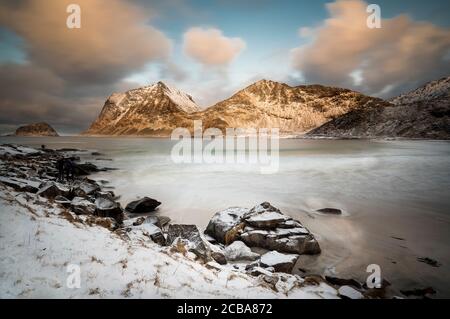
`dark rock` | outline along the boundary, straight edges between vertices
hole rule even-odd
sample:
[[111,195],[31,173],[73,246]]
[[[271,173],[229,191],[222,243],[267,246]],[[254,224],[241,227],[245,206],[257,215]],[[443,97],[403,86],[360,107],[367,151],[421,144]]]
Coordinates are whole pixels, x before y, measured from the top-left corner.
[[38,195],[49,199],[53,199],[59,196],[67,196],[69,193],[69,189],[66,189],[66,188],[56,184],[56,183],[51,182],[47,182],[41,185],[37,194]]
[[287,253],[300,254],[317,254],[321,252],[319,244],[314,237],[300,222],[282,214],[280,210],[274,207],[269,203],[266,202],[256,206],[250,210],[243,208],[232,208],[216,213],[209,223],[205,231],[205,234],[212,237],[222,244],[228,245],[237,240],[242,240],[248,247],[255,247]]
[[114,218],[117,222],[121,224],[123,220],[123,211],[119,203],[116,202],[107,198],[97,198],[95,201],[96,210],[95,211],[96,215],[102,217],[109,217]]
[[170,245],[178,238],[186,240],[189,242],[189,246],[188,250],[194,253],[198,256],[204,258],[207,254],[207,249],[205,243],[201,237],[200,233],[196,225],[177,225],[173,224],[169,226],[167,233],[167,243]]
[[38,191],[38,185],[39,183],[34,182],[34,183],[24,179],[10,178],[0,176],[0,182],[12,188],[17,191],[33,193],[37,193]]
[[92,215],[96,213],[96,205],[88,200],[84,198],[80,197],[74,197],[70,203],[71,210],[76,214],[79,215]]
[[418,261],[422,263],[424,263],[433,267],[437,268],[441,266],[441,264],[437,261],[433,259],[426,257],[420,257],[422,258],[417,258]]
[[158,201],[148,197],[144,197],[144,198],[132,202],[127,205],[125,209],[128,213],[138,214],[139,213],[147,213],[155,211],[155,209],[162,204]]
[[100,191],[100,186],[93,182],[82,181],[82,182],[77,185],[73,190],[75,196],[81,197],[85,197],[89,195],[92,195],[99,191]]
[[401,290],[400,292],[407,297],[412,297],[410,296],[417,297],[427,297],[430,295],[435,295],[436,293],[436,292],[432,287],[428,287],[426,288],[421,289],[405,290]]
[[100,170],[97,166],[91,163],[84,163],[80,164],[76,164],[75,169],[75,174],[79,176],[86,176],[91,174],[92,173],[99,172]]
[[[233,208],[229,208],[223,211],[216,213],[210,221],[204,233],[214,238],[219,242],[223,244],[231,244],[237,236],[239,225],[242,224],[241,218],[244,214],[248,212],[248,209],[235,207]],[[240,226],[243,227],[244,225]]]
[[325,208],[317,210],[317,212],[324,214],[335,215],[342,215],[342,210],[334,208]]
[[361,289],[361,284],[357,281],[353,279],[343,279],[335,277],[327,276],[325,276],[326,281],[331,284],[337,286],[351,286],[356,288]]
[[139,226],[143,224],[145,222],[146,218],[144,217],[140,217],[136,219],[132,224],[134,226]]

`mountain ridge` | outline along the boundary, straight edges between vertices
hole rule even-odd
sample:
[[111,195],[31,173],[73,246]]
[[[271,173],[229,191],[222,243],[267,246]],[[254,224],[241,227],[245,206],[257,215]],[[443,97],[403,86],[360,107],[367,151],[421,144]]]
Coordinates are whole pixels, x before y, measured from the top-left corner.
[[425,139],[442,139],[446,140],[450,139],[450,76],[434,81],[432,81],[416,89],[401,95],[390,100],[391,106],[379,109],[367,109],[362,112],[350,112],[311,131],[306,135],[311,136],[320,136],[340,138],[366,138],[389,137],[414,138]]
[[148,86],[121,93],[112,94],[107,100],[99,116],[84,135],[135,135],[168,136],[175,127],[185,127],[192,131],[193,120],[203,120],[203,129],[214,128],[224,130],[228,127],[237,128],[279,128],[283,134],[304,133],[352,110],[373,107],[385,107],[388,102],[347,89],[314,85],[291,86],[287,84],[268,80],[260,80],[237,92],[229,98],[203,110],[197,107],[191,96],[161,82]]

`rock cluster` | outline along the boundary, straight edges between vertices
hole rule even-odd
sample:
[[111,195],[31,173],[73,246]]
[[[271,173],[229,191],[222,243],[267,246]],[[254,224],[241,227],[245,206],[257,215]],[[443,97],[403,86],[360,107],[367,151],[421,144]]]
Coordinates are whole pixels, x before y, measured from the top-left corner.
[[[301,254],[307,254],[312,255],[321,253],[320,247],[313,234],[298,221],[287,216],[269,203],[266,202],[249,209],[235,207],[216,213],[206,227],[205,234],[225,246],[225,256],[228,261],[255,261],[246,266],[250,272],[256,267],[269,269],[273,271],[290,273]],[[262,256],[252,251],[249,247],[267,251]]]

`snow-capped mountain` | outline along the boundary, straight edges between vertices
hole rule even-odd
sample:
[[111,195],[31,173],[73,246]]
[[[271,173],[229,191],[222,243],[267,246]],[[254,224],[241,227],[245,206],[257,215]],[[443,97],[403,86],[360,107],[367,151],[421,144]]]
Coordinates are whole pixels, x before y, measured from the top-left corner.
[[191,96],[161,82],[152,85],[128,91],[124,93],[115,93],[110,96],[106,102],[100,114],[85,134],[90,135],[168,135],[175,128],[183,124],[189,114],[199,111],[198,107]]
[[334,137],[395,137],[416,138],[439,139],[450,139],[450,76],[440,80],[431,82],[409,93],[402,95],[391,100],[391,105],[384,108],[375,109],[357,110],[344,115],[310,132],[309,135],[318,135]]
[[161,82],[151,86],[111,95],[98,118],[86,133],[90,135],[151,135],[168,136],[175,127],[185,127],[192,130],[193,120],[202,119],[204,129],[212,127],[222,129],[229,128],[279,128],[282,133],[303,133],[352,110],[362,108],[373,108],[387,104],[383,100],[366,96],[350,90],[317,85],[292,87],[286,84],[265,80],[253,84],[237,93],[231,97],[203,111],[199,110],[190,96],[166,85]]
[[354,109],[376,107],[387,104],[383,100],[366,96],[350,90],[316,85],[292,87],[286,84],[267,80],[261,80],[240,91],[228,99],[217,104],[203,112],[204,126],[222,128],[228,127],[237,128],[279,128],[281,133],[304,133]]

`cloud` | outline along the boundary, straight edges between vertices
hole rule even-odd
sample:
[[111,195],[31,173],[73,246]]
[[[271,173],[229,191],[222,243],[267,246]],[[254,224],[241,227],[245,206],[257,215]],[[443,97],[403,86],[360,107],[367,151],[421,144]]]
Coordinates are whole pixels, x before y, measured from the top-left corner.
[[[132,84],[122,81],[129,75],[152,63],[168,63],[172,48],[172,42],[164,34],[149,24],[149,19],[155,15],[149,6],[139,7],[126,0],[76,0],[81,8],[81,29],[67,29],[66,22],[68,15],[65,8],[74,1],[60,0],[36,1],[32,0],[8,1],[0,0],[2,7],[0,14],[0,26],[22,39],[21,48],[26,56],[26,60],[0,64],[0,128],[32,122],[45,121],[67,132],[76,133],[87,128],[97,115],[103,105],[106,98],[113,92],[129,89]],[[181,70],[176,75],[181,78]],[[170,72],[176,68],[171,66]]]
[[183,46],[185,54],[186,54],[205,66],[223,66],[228,64],[238,56],[239,54],[246,46],[245,42],[240,38],[230,38],[223,35],[221,30],[213,28],[205,29],[195,27],[189,29],[184,35],[184,41]]
[[[366,23],[368,15],[366,9],[368,4],[361,0],[339,0],[326,6],[331,16],[319,27],[312,30],[312,42],[292,50],[292,59],[294,68],[301,72],[306,81],[324,84],[355,88],[369,94],[394,95],[402,91],[412,89],[425,82],[450,74],[450,61],[444,57],[450,52],[450,29],[442,28],[426,22],[416,22],[406,15],[402,15],[389,19],[383,19],[381,29],[369,29]],[[304,36],[304,29],[299,31]],[[359,75],[355,82],[355,74]]]
[[81,29],[67,29],[66,20],[69,15],[66,11],[67,6],[74,1],[68,0],[49,0],[44,2],[29,0],[24,0],[15,3],[5,4],[0,12],[0,23],[13,31],[26,41],[29,59],[35,64],[49,69],[57,75],[74,82],[92,82],[111,83],[122,78],[131,71],[138,70],[147,63],[153,60],[163,59],[169,56],[172,45],[170,40],[161,32],[148,24],[148,17],[153,15],[150,9],[142,9],[124,0],[110,0],[106,2],[102,0],[77,0],[76,2],[81,8]]

